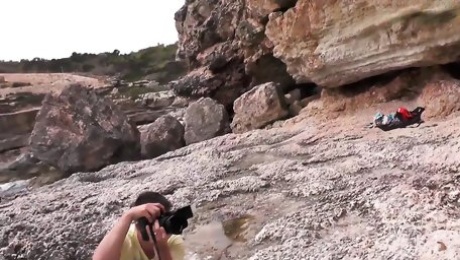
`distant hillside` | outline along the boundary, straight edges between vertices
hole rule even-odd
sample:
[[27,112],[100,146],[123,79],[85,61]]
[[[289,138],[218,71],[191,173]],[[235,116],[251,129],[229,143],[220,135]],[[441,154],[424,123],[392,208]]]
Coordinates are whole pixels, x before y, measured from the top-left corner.
[[166,83],[179,77],[186,73],[186,65],[182,62],[175,61],[176,43],[169,45],[159,45],[128,54],[122,54],[117,50],[100,54],[74,53],[68,58],[47,60],[38,58],[31,60],[22,60],[19,62],[12,62],[0,61],[0,73],[58,73],[62,72],[73,73],[89,73],[95,75],[108,75],[113,76],[117,75],[126,80],[132,81],[146,78],[156,80],[162,84]]

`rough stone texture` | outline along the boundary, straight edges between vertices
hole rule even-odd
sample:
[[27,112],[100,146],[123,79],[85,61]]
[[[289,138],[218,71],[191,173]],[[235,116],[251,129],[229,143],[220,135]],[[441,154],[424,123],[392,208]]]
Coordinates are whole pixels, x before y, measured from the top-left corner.
[[[36,116],[39,110],[40,109],[30,109],[28,110],[16,112],[0,114],[0,162],[5,161],[9,161],[16,156],[10,156],[15,153],[20,153],[19,149],[23,149],[28,145],[29,135],[32,130],[34,126]],[[0,112],[2,107],[0,103]],[[1,176],[1,169],[0,174]]]
[[265,33],[274,46],[272,53],[286,64],[289,74],[293,76],[297,83],[312,81],[324,87],[336,87],[396,69],[445,63],[456,60],[460,52],[460,20],[459,16],[460,2],[452,0],[446,1],[419,0],[403,1],[372,1],[364,0],[348,1],[298,0],[296,6],[283,13],[279,12],[270,14]]
[[41,109],[37,116],[35,125],[30,138],[30,148],[33,155],[41,161],[53,166],[66,173],[71,173],[79,171],[90,171],[99,169],[103,166],[125,160],[132,160],[140,157],[140,135],[135,125],[129,122],[127,118],[109,99],[96,95],[95,92],[77,84],[71,84],[57,96],[49,94],[45,98]]
[[232,122],[231,127],[234,133],[240,133],[255,129],[260,128],[276,120],[284,118],[288,115],[287,107],[283,96],[278,85],[272,82],[270,82],[255,87],[238,98],[234,103],[234,108],[235,115]]
[[28,145],[29,138],[29,134],[25,134],[23,135],[19,135],[9,138],[4,139],[0,139],[0,153],[1,153],[12,150],[17,149],[24,147]]
[[271,81],[277,82],[286,87],[294,83],[292,77],[287,73],[285,64],[271,54],[273,45],[264,34],[265,26],[269,13],[293,6],[296,1],[258,0],[247,1],[243,0],[215,0],[211,1],[199,0],[197,1],[186,1],[185,5],[176,13],[175,17],[177,30],[179,34],[179,47],[177,56],[190,64],[191,72],[186,76],[173,83],[173,89],[180,95],[198,97],[209,96],[226,106],[231,105],[236,98],[251,87],[260,84]]
[[445,73],[434,71],[423,85],[423,89],[418,99],[418,103],[425,105],[426,110],[424,113],[427,118],[435,117],[443,117],[448,116],[456,112],[460,111],[460,80],[453,78]]
[[191,72],[184,77],[170,83],[171,87],[177,95],[194,98],[207,97],[211,97],[225,106],[231,106],[233,101],[240,95],[247,90],[246,76],[242,67],[242,66],[235,62],[233,66],[238,66],[241,68],[230,71],[232,74],[219,73],[215,74],[205,67],[199,68]]
[[17,181],[21,182],[24,181],[33,186],[39,186],[52,183],[67,176],[64,173],[51,166],[41,162],[30,153],[26,152],[16,157],[16,159],[0,165],[0,183],[5,183],[5,186],[12,182]]
[[164,108],[169,106],[174,102],[175,96],[172,92],[173,91],[160,91],[158,92],[153,92],[144,94],[140,96],[139,100],[137,100],[137,102],[146,107],[155,109]]
[[289,115],[293,117],[299,115],[304,106],[303,105],[301,101],[297,100],[295,101],[289,105],[288,112],[289,110]]
[[187,98],[181,97],[176,96],[173,91],[169,90],[165,90],[163,91],[151,92],[140,95],[140,96],[135,102],[138,106],[145,110],[151,109],[158,110],[165,110],[173,108],[178,108],[187,107],[189,101]]
[[297,101],[301,100],[301,90],[297,88],[284,95],[286,103],[290,105]]
[[201,98],[197,101],[190,104],[185,113],[185,133],[184,138],[187,145],[198,142],[210,139],[230,132],[229,125],[229,117],[223,105],[210,98]]
[[3,184],[0,184],[0,196],[10,196],[21,192],[28,187],[29,183],[29,181],[25,180],[18,180],[20,181],[11,182]]
[[32,177],[41,170],[36,166],[39,164],[39,160],[35,158],[32,154],[28,153],[24,153],[17,157],[14,161],[4,164],[0,165],[0,183],[6,182],[11,180],[20,179],[27,179]]
[[154,123],[144,126],[139,129],[141,133],[140,139],[141,141],[141,153],[143,158],[153,158],[163,154],[167,152],[175,150],[184,146],[185,145],[184,136],[184,126],[175,118],[169,115],[165,115],[157,119]]
[[35,119],[39,109],[32,109],[29,110],[11,113],[0,114],[0,128],[1,130],[0,135],[0,139],[6,139],[9,137],[13,137],[21,135],[30,133],[34,127]]
[[[258,130],[240,135],[231,134],[186,147],[156,159],[133,163],[123,162],[94,173],[77,173],[64,180],[11,197],[3,196],[0,205],[0,254],[6,259],[89,259],[98,242],[140,191],[154,190],[164,193],[178,207],[193,203],[196,208],[196,217],[185,234],[185,243],[200,243],[199,247],[187,246],[188,259],[218,259],[212,243],[206,242],[202,226],[213,221],[223,221],[250,214],[255,218],[247,223],[248,229],[241,234],[247,242],[231,242],[225,253],[227,259],[429,259],[456,259],[460,252],[459,184],[459,136],[460,118],[439,122],[437,126],[403,129],[387,132],[370,129],[356,128],[360,117],[328,122],[312,118],[295,128],[287,129]],[[203,240],[191,240],[194,234]],[[447,247],[442,251],[438,243],[442,243]],[[211,241],[218,241],[219,237],[211,237]],[[365,116],[372,117],[372,111]]]

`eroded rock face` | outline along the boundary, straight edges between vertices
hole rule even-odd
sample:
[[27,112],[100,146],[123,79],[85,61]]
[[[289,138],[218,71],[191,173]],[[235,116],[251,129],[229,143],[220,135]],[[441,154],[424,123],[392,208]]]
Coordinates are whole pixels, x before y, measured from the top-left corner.
[[460,110],[460,80],[453,77],[446,72],[439,66],[424,68],[413,68],[385,74],[370,80],[366,80],[345,87],[330,89],[323,89],[320,100],[318,100],[321,105],[320,109],[323,113],[334,112],[355,112],[370,107],[378,107],[388,102],[396,102],[393,109],[396,110],[397,106],[407,106],[411,108],[415,106],[422,106],[426,108],[423,117],[430,118],[442,118],[451,115]]
[[151,124],[144,126],[140,129],[141,135],[141,152],[143,158],[153,158],[168,152],[175,150],[184,146],[185,145],[184,136],[184,126],[175,118],[169,115],[166,115],[161,117],[156,120]]
[[298,0],[296,6],[284,12],[272,13],[269,18],[265,33],[274,46],[273,50],[274,56],[279,58],[286,64],[289,74],[293,76],[297,83],[312,81],[324,87],[336,87],[396,69],[446,63],[457,59],[460,52],[460,19],[459,15],[460,1],[433,1],[429,0],[405,1],[380,1],[376,2],[364,0],[346,1]]
[[93,91],[78,84],[71,84],[57,96],[49,94],[45,97],[42,107],[37,115],[35,125],[30,137],[30,149],[34,157],[66,173],[97,170],[106,165],[126,160],[133,160],[140,157],[140,151],[139,132],[134,124],[129,121],[122,111],[113,104],[109,99],[99,96]]
[[200,98],[199,100],[189,105],[185,114],[185,133],[184,137],[187,145],[190,144],[207,140],[230,132],[229,123],[229,117],[224,106],[221,104],[210,98]]
[[288,115],[287,106],[284,97],[277,84],[270,82],[255,87],[241,96],[235,101],[234,106],[235,115],[232,122],[231,127],[234,133],[240,133],[259,128],[264,126],[276,120],[284,118]]
[[176,27],[179,33],[179,42],[178,57],[187,60],[192,70],[188,75],[180,79],[173,85],[173,89],[180,95],[198,97],[211,97],[226,106],[231,105],[236,98],[251,87],[267,82],[273,81],[285,86],[295,83],[292,78],[287,72],[285,64],[272,55],[273,44],[268,40],[264,33],[268,14],[274,11],[293,6],[295,1],[258,0],[244,1],[217,0],[209,1],[200,0],[198,1],[188,1],[176,14]]
[[206,97],[211,97],[227,107],[232,105],[232,103],[236,98],[247,90],[248,80],[244,72],[244,66],[241,61],[239,62],[232,62],[230,66],[235,68],[225,73],[214,73],[205,67],[198,68],[185,76],[175,81],[170,83],[174,91],[177,95],[195,98]]
[[424,105],[426,109],[423,115],[429,118],[435,117],[438,118],[442,118],[451,115],[456,112],[460,111],[460,80],[456,79],[445,73],[437,70],[434,70],[430,72],[423,71],[431,74],[424,83],[420,95],[418,99],[418,103]]

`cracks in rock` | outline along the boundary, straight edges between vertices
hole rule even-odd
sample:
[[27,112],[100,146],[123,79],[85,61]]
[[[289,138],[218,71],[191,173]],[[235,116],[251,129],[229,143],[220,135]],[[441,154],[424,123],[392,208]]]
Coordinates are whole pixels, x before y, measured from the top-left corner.
[[184,151],[186,152],[182,152],[174,154],[170,154],[170,153],[167,155],[157,157],[156,160],[159,162],[167,160],[179,158],[187,156],[191,154],[191,151]]
[[301,163],[304,166],[310,166],[314,165],[327,164],[331,162],[335,162],[346,161],[354,157],[358,157],[356,154],[352,153],[348,154],[347,154],[335,156],[330,158],[322,157],[313,158],[309,160],[305,161]]
[[344,85],[334,90],[347,97],[354,96],[366,92],[368,92],[370,88],[377,85],[384,86],[392,81],[402,74],[406,70],[396,70],[366,78],[361,80],[354,83]]
[[257,152],[255,153],[249,153],[247,154],[242,158],[236,162],[235,162],[234,166],[241,169],[248,169],[252,167],[253,165],[262,164],[268,162],[274,162],[278,160],[287,159],[288,159],[287,156],[284,156],[272,153],[264,152]]
[[83,183],[96,183],[104,181],[111,178],[109,177],[111,176],[106,176],[98,175],[94,173],[82,173],[79,177],[78,175],[78,180]]

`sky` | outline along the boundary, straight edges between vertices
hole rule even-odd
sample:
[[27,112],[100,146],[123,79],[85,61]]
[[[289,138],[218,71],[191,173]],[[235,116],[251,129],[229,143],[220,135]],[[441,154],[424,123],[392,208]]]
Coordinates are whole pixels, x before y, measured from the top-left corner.
[[0,7],[0,60],[9,60],[32,59],[36,57],[48,59],[68,57],[74,52],[101,53],[118,49],[122,53],[127,53],[162,43],[168,44],[176,42],[179,38],[175,27],[174,14],[184,4],[185,0],[50,0],[0,0]]

